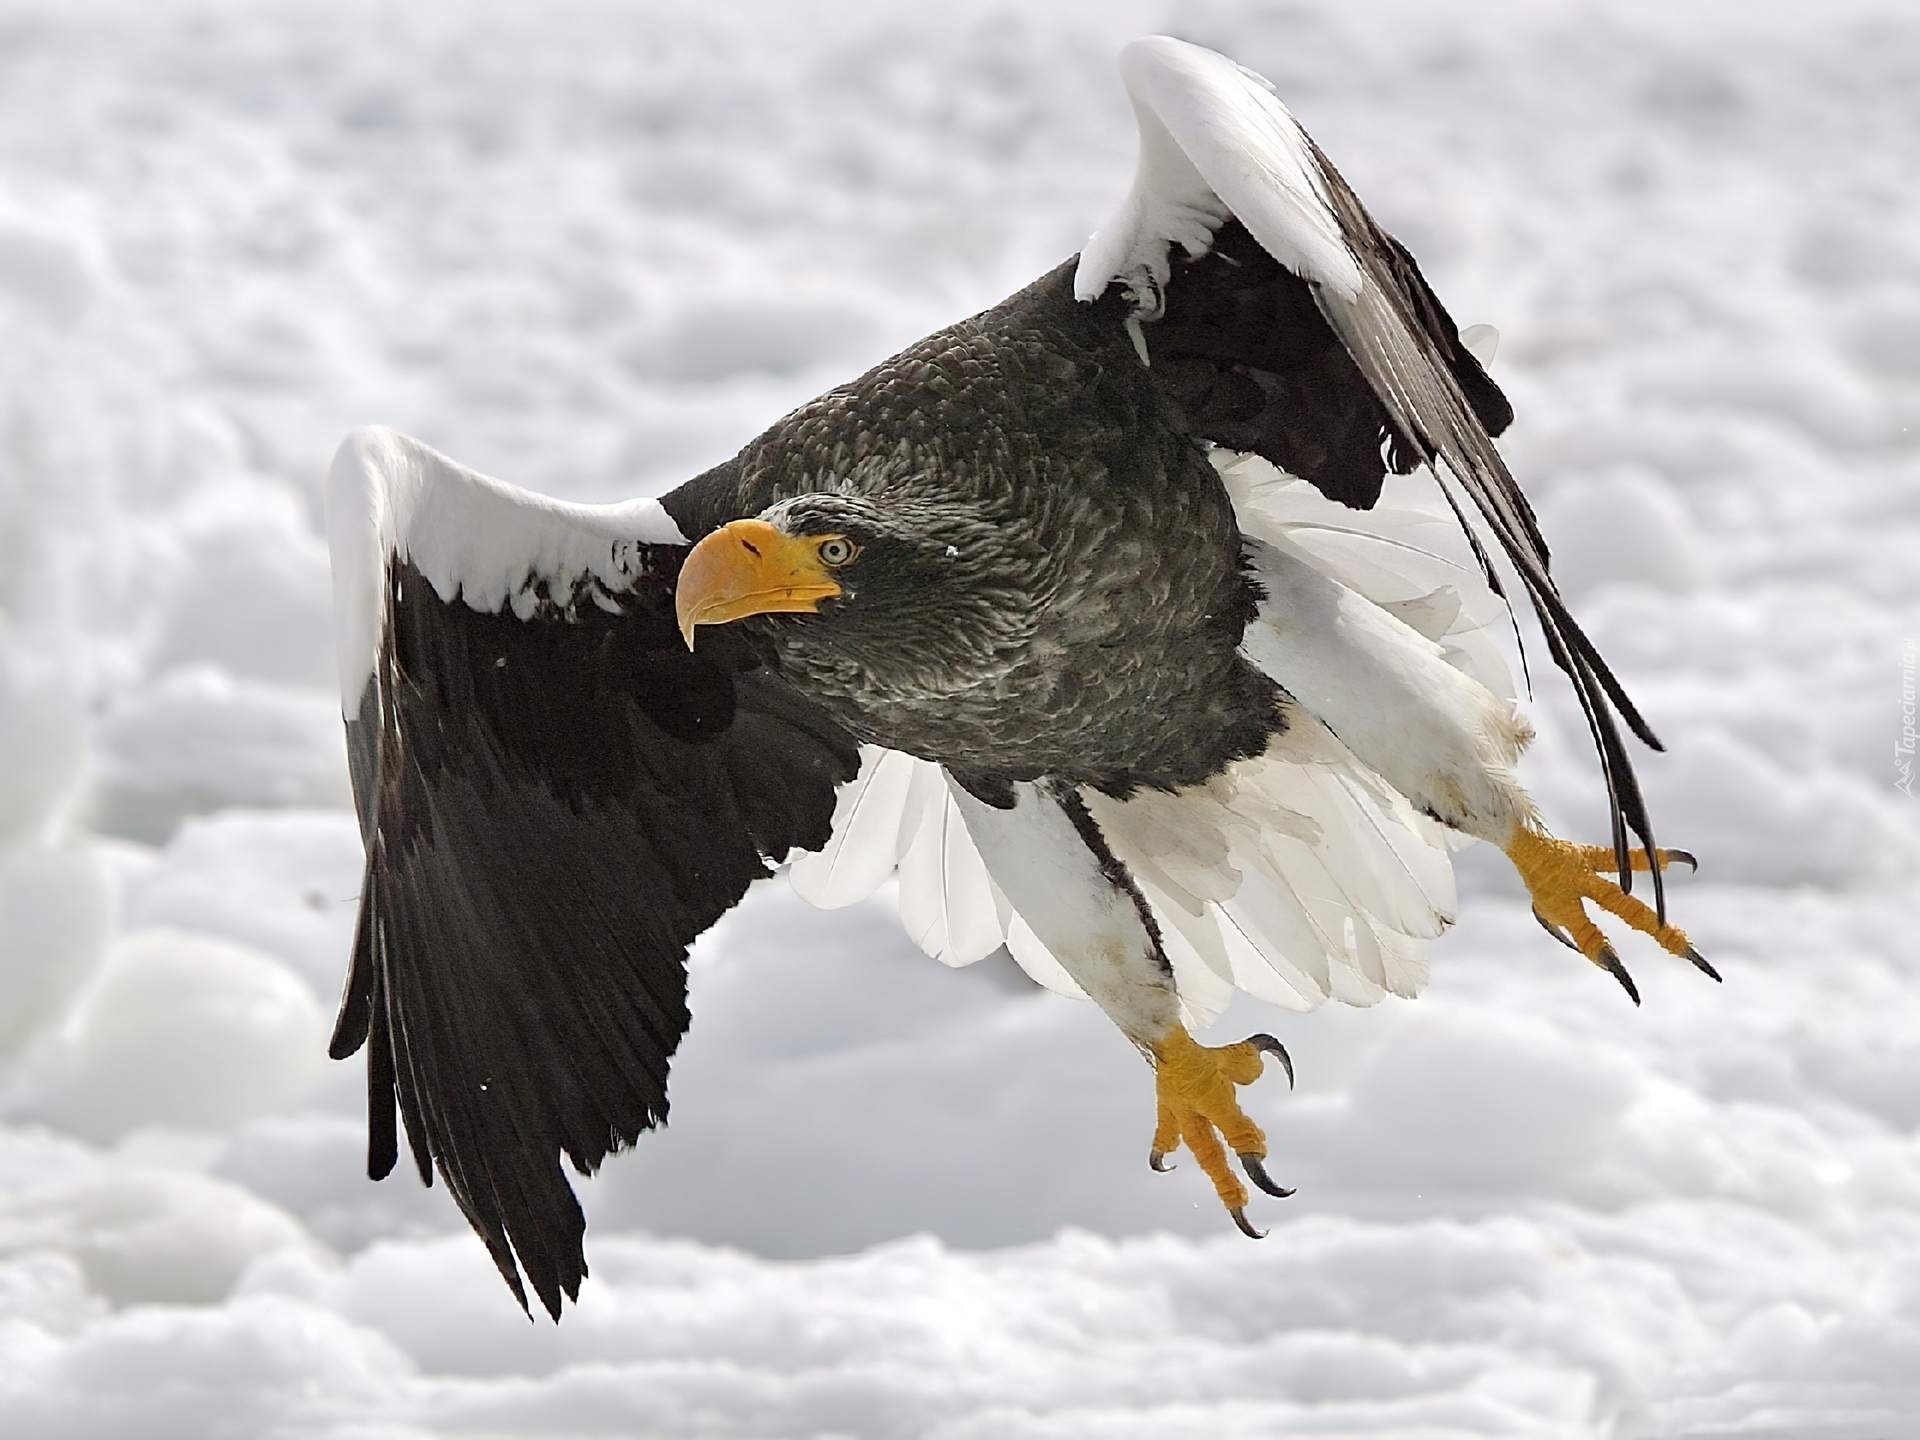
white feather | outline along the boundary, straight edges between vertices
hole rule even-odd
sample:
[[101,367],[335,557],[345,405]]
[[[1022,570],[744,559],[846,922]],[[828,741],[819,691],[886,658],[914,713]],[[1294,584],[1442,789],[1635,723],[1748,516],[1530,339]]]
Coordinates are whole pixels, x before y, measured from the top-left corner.
[[1322,571],[1441,646],[1442,658],[1499,697],[1512,699],[1515,685],[1502,647],[1510,615],[1503,601],[1489,587],[1452,512],[1436,488],[1418,477],[1387,476],[1379,504],[1360,512],[1327,498],[1308,482],[1286,474],[1259,455],[1215,449],[1210,456],[1227,489],[1243,533],[1273,544],[1286,543]]
[[1172,969],[1181,1004],[1182,1018],[1190,1030],[1204,1029],[1225,1012],[1235,991],[1231,966],[1219,936],[1217,924],[1210,915],[1192,916],[1158,892],[1155,887],[1135,880],[1154,913],[1165,955]]
[[830,839],[821,852],[803,852],[795,858],[788,873],[791,885],[802,898],[819,908],[841,908],[868,898],[893,874],[901,852],[902,825],[916,766],[926,764],[900,752],[865,744],[859,775],[838,792]]
[[838,792],[829,843],[819,852],[796,856],[788,872],[798,896],[821,908],[838,908],[867,898],[898,871],[898,910],[905,931],[928,955],[954,967],[974,963],[1001,947],[1013,918],[1012,907],[991,877],[939,765],[899,752],[863,745],[861,772]]
[[943,789],[923,803],[919,827],[899,862],[899,913],[906,932],[928,955],[952,967],[975,963],[1000,947],[1012,909],[991,878],[938,766],[925,765]]
[[[895,843],[896,864],[903,862],[920,841],[922,831],[933,818],[943,812],[945,789],[937,768],[908,756],[911,767]],[[927,892],[937,885],[937,876],[930,875],[926,863],[916,865],[911,875],[902,874],[897,898],[903,923],[917,945],[929,933],[930,923],[923,918],[930,911],[937,911],[940,902],[937,897]],[[919,935],[908,921],[910,914],[919,924]],[[937,943],[945,944],[943,927]]]
[[1006,939],[1010,955],[1027,975],[1046,989],[1070,998],[1085,1000],[1090,998],[1035,934],[1025,920],[1016,913],[1010,917]]
[[1456,899],[1450,861],[1416,826],[1416,814],[1404,798],[1364,772],[1348,753],[1322,763],[1273,763],[1256,768],[1245,784],[1267,802],[1312,820],[1317,835],[1309,845],[1288,831],[1269,829],[1263,837],[1268,854],[1275,857],[1306,850],[1326,874],[1314,892],[1339,896],[1349,909],[1363,912],[1384,926],[1413,937],[1434,938],[1443,932],[1455,913]]
[[1312,946],[1296,934],[1292,925],[1270,926],[1257,907],[1253,909],[1230,902],[1215,908],[1212,913],[1232,970],[1235,984],[1255,997],[1286,1008],[1303,1011],[1316,1008],[1328,998],[1327,988],[1288,963],[1284,956],[1290,944],[1303,950]]
[[1331,578],[1289,539],[1277,536],[1270,541],[1248,540],[1250,567],[1266,596],[1242,640],[1242,653],[1341,739],[1359,761],[1417,807],[1481,838],[1503,839],[1522,817],[1525,798],[1511,779],[1510,767],[1531,734],[1507,702],[1446,661],[1444,649],[1357,592]]
[[1122,802],[1089,791],[1084,797],[1109,844],[1131,873],[1151,906],[1188,1009],[1203,1016],[1221,1006],[1222,981],[1229,981],[1264,999],[1294,1008],[1311,1008],[1331,998],[1366,1006],[1388,993],[1412,994],[1424,980],[1423,944],[1450,924],[1456,907],[1451,867],[1436,828],[1362,765],[1333,735],[1307,715],[1297,714],[1264,756],[1236,764],[1207,784],[1171,794],[1146,790]]
[[1381,949],[1385,986],[1393,995],[1411,999],[1423,991],[1429,978],[1427,944],[1424,940],[1400,935],[1388,929],[1376,929],[1375,938]]
[[1095,1001],[1137,1045],[1152,1045],[1179,1019],[1179,1004],[1131,894],[1112,883],[1066,808],[1042,785],[1014,783],[1014,806],[1004,809],[989,806],[957,786],[951,792],[992,877],[1011,905],[1007,923],[1009,947],[1018,962],[1044,984],[1055,985],[1049,959]]
[[898,870],[898,911],[908,936],[932,957],[954,967],[974,963],[1002,945],[1012,913],[1006,898],[990,876],[939,766],[900,752],[863,745],[861,772],[838,793],[830,840],[820,852],[798,855],[789,869],[790,882],[800,897],[821,908],[838,908],[867,898]]
[[[1152,910],[1188,1026],[1203,1027],[1224,1011],[1235,986],[1290,1008],[1310,1008],[1330,998],[1364,1006],[1390,993],[1415,994],[1425,981],[1424,940],[1449,924],[1453,905],[1451,874],[1434,827],[1361,766],[1325,728],[1300,715],[1267,756],[1236,765],[1210,783],[1173,794],[1147,790],[1122,803],[1088,790],[1082,797]],[[1126,903],[1097,876],[1078,836],[1046,830],[1047,810],[1021,820],[962,797],[938,765],[868,746],[859,776],[842,789],[827,849],[797,859],[791,869],[796,891],[817,905],[846,904],[867,896],[898,866],[902,927],[928,954],[950,965],[973,963],[1003,943],[1026,972],[1046,988],[1084,999],[1086,991],[995,881],[965,812],[987,819],[997,861],[1028,883],[1028,902],[1082,964],[1102,963],[1080,939],[1114,928],[1113,911]],[[1033,887],[1032,874],[1041,855],[1067,865],[1052,886]]]
[[[1248,908],[1263,891],[1272,891],[1265,904],[1285,904],[1287,915],[1305,923],[1307,949],[1293,952],[1313,959],[1312,976],[1323,983],[1324,995],[1350,1004],[1371,1005],[1384,996],[1384,973],[1374,935],[1378,923],[1344,892],[1323,851],[1280,836],[1264,843],[1260,857],[1243,860],[1248,878],[1237,901]],[[1276,959],[1269,944],[1259,945],[1270,965]],[[1251,936],[1257,940],[1278,937],[1268,930]]]

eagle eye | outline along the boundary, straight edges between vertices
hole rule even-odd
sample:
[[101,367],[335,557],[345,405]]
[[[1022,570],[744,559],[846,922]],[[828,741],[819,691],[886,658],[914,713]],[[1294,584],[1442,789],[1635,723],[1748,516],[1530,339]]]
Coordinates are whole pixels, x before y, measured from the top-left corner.
[[859,547],[843,536],[830,536],[818,542],[817,555],[823,564],[832,567],[842,566],[850,562],[859,553]]

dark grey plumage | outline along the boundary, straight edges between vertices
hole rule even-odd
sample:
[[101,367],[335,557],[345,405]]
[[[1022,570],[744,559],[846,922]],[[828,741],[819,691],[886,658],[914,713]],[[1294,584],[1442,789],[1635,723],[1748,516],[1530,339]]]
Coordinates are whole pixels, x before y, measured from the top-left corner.
[[844,530],[865,549],[838,577],[848,592],[812,616],[752,620],[773,638],[783,678],[861,739],[940,761],[985,799],[1012,781],[1051,775],[1120,795],[1142,784],[1169,787],[1200,782],[1234,759],[1260,752],[1279,721],[1277,688],[1234,653],[1256,598],[1241,572],[1239,528],[1217,474],[1132,349],[1118,297],[1088,307],[1072,300],[1070,262],[994,309],[940,332],[788,416],[727,463],[663,499],[692,538],[733,517],[759,514],[798,529]]
[[[1260,597],[1242,572],[1239,526],[1200,441],[1222,440],[1264,450],[1348,504],[1371,505],[1388,462],[1411,469],[1413,449],[1396,440],[1384,409],[1297,281],[1231,224],[1219,255],[1183,266],[1176,319],[1145,327],[1148,347],[1171,358],[1143,366],[1126,325],[1130,306],[1117,286],[1092,305],[1073,300],[1071,261],[989,311],[937,333],[786,417],[730,461],[663,498],[691,539],[737,517],[759,515],[797,533],[846,532],[866,548],[839,578],[849,593],[811,617],[771,616],[749,621],[771,637],[783,678],[862,740],[938,760],[984,800],[1005,794],[1008,782],[1051,776],[1120,797],[1143,785],[1171,789],[1204,781],[1233,761],[1260,753],[1283,722],[1285,696],[1235,651]],[[1512,414],[1421,281],[1429,323],[1497,431]],[[1236,382],[1274,413],[1265,426],[1228,423],[1234,404],[1194,391],[1200,366],[1214,377],[1210,392]]]

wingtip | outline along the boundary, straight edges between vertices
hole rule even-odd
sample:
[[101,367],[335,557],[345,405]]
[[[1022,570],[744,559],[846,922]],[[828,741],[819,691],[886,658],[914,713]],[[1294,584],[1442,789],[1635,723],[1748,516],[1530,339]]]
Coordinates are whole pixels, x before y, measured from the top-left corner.
[[346,1060],[359,1051],[367,1039],[365,1028],[353,1029],[345,1025],[346,1018],[343,1014],[330,1040],[327,1052],[329,1059],[336,1061]]
[[560,1323],[566,1303],[578,1304],[580,1288],[589,1273],[583,1251],[577,1251],[573,1266],[564,1268],[554,1264],[550,1273],[528,1274],[543,1308],[555,1324]]

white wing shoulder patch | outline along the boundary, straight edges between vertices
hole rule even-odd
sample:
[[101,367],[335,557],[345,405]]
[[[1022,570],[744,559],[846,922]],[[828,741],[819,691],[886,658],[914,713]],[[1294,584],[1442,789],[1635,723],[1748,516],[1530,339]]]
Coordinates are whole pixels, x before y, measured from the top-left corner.
[[1360,293],[1364,279],[1333,211],[1307,137],[1265,79],[1213,52],[1166,37],[1151,37],[1131,43],[1122,50],[1118,66],[1135,111],[1142,145],[1134,185],[1119,211],[1089,239],[1075,274],[1075,294],[1081,300],[1097,299],[1111,281],[1166,283],[1169,246],[1177,242],[1192,255],[1205,254],[1225,217],[1236,215],[1275,259],[1302,278],[1351,297]]
[[349,435],[336,453],[327,482],[327,528],[333,568],[335,632],[344,713],[353,716],[374,665],[385,607],[388,566],[408,560],[424,574],[444,602],[458,596],[477,611],[496,612],[509,604],[523,619],[549,596],[568,604],[581,590],[598,601],[625,588],[643,546],[689,543],[657,500],[643,499],[605,506],[572,504],[539,495],[474,472],[403,433],[372,426]]

